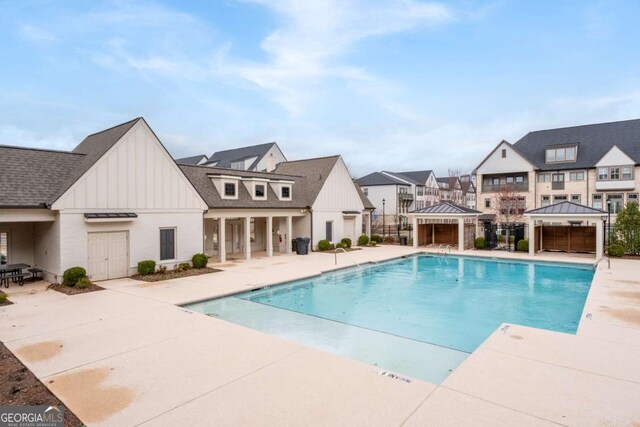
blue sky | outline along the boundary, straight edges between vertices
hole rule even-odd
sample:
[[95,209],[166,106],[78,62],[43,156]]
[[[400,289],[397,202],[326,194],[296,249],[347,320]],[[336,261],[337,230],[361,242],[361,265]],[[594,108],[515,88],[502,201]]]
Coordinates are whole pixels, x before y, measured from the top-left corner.
[[228,0],[208,1],[132,1],[0,0],[0,144],[71,150],[85,135],[143,115],[171,153],[177,157],[199,154],[249,144],[277,141],[289,159],[342,154],[354,175],[361,176],[375,170],[433,169],[445,175],[449,167],[470,171],[501,138],[514,142],[530,130],[636,118],[640,117],[640,1],[471,1],[432,2],[413,0],[381,1]]

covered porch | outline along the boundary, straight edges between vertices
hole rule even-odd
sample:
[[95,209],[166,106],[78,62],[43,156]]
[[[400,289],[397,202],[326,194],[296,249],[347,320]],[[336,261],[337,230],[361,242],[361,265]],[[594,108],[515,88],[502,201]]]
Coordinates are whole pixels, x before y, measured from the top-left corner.
[[607,213],[601,210],[571,202],[565,201],[544,207],[527,211],[525,215],[528,219],[529,254],[533,255],[543,251],[549,251],[583,253],[595,253],[596,259],[600,259],[604,253],[604,223]]
[[55,224],[56,216],[54,212],[46,209],[0,209],[0,267],[12,265],[27,265],[32,268],[42,269],[42,274],[52,276],[57,274],[55,262],[56,258],[56,251],[50,244],[55,233]]
[[250,259],[255,255],[271,257],[275,254],[291,254],[293,247],[293,240],[299,237],[309,237],[310,231],[306,210],[296,209],[274,210],[209,210],[204,216],[204,242],[205,254],[218,262],[223,263],[232,258]]
[[473,247],[476,229],[476,221],[481,212],[462,206],[447,202],[435,205],[408,213],[409,218],[411,218],[414,232],[413,247],[423,246],[435,244],[444,244],[454,246],[461,250]]

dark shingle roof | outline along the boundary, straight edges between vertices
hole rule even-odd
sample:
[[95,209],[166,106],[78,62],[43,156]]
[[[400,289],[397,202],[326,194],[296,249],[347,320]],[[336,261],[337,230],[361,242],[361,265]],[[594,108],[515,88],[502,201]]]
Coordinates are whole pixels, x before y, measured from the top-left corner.
[[358,179],[357,182],[360,186],[367,186],[390,185],[394,185],[398,184],[405,185],[407,184],[398,179],[379,172],[375,172]]
[[475,193],[475,187],[471,181],[460,181],[460,185],[462,190],[464,194],[471,192],[471,193]]
[[83,162],[85,155],[66,152],[34,149],[18,147],[0,146],[0,170],[0,207],[42,207],[42,204],[51,204],[56,194],[60,194],[75,174],[74,170],[78,164]]
[[391,173],[399,178],[404,179],[414,184],[423,186],[433,172],[430,170],[424,170],[420,171],[395,172],[389,172]]
[[278,146],[275,142],[268,143],[215,152],[211,155],[205,164],[221,168],[231,168],[231,163],[235,161],[245,160],[256,156],[256,159],[248,169],[252,169],[256,167],[258,163],[273,146]]
[[438,204],[421,209],[410,212],[413,213],[438,214],[481,214],[481,212],[467,207],[447,202],[442,203]]
[[181,164],[196,165],[204,159],[205,159],[206,162],[208,159],[206,155],[202,154],[200,155],[194,156],[177,159],[176,158],[176,163]]
[[[543,170],[557,170],[593,167],[615,144],[634,160],[636,164],[640,164],[640,119],[570,127],[530,132],[513,145],[520,153],[537,167]],[[545,161],[545,153],[547,146],[577,144],[578,150],[576,162],[570,163],[555,163],[547,165]]]
[[[308,201],[309,195],[306,190],[305,179],[304,177],[264,172],[245,171],[193,165],[178,165],[210,208],[305,208],[310,205]],[[283,180],[294,181],[292,188],[292,201],[281,201],[271,187],[267,184],[267,200],[254,200],[244,184],[240,182],[238,186],[238,200],[222,199],[211,179],[211,175],[219,175],[236,176],[246,178],[262,178],[274,180]]]
[[334,156],[283,162],[276,167],[275,173],[305,177],[305,191],[309,206],[313,205],[325,182],[329,175],[340,158],[340,155]]
[[543,207],[526,211],[525,214],[551,214],[555,215],[559,214],[564,215],[571,215],[592,214],[603,215],[607,213],[602,210],[567,201],[563,201],[558,203]]
[[71,152],[66,152],[4,146],[0,146],[0,163],[12,166],[0,168],[0,181],[3,185],[0,189],[0,205],[7,207],[38,207],[44,203],[52,204],[123,136],[140,118],[136,119],[88,136]]

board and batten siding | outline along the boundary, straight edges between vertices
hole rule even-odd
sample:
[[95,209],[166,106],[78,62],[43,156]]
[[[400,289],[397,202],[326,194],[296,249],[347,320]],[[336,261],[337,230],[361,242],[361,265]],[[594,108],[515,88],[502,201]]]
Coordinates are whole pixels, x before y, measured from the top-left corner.
[[68,209],[97,210],[109,209],[135,211],[142,209],[189,209],[206,210],[207,206],[143,120],[137,123],[100,159],[54,203],[51,209],[62,210]]
[[325,239],[326,235],[326,221],[333,221],[332,232],[333,242],[338,242],[344,237],[346,237],[344,225],[345,225],[345,216],[342,211],[356,211],[360,213],[354,216],[356,234],[359,235],[362,228],[362,212],[364,207],[354,183],[342,158],[339,158],[326,180],[313,205],[313,241],[312,243],[315,249],[319,240]]

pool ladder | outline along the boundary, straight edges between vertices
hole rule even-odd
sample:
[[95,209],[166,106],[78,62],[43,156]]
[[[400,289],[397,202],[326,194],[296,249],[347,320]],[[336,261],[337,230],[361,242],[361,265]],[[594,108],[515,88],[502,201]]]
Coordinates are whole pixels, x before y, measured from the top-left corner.
[[360,268],[361,271],[364,271],[364,268],[354,259],[348,253],[344,248],[336,248],[334,255],[335,255],[335,265],[338,265],[338,258],[337,260],[338,251],[340,250],[345,253],[358,268]]
[[447,251],[450,255],[451,251],[451,245],[447,244],[440,244],[439,247],[438,252],[446,255]]
[[611,266],[610,259],[608,256],[603,256],[598,260],[597,260],[595,264],[593,265],[593,269],[594,273],[597,269],[597,268],[601,261],[605,260],[606,258],[607,262],[607,268],[611,270]]

